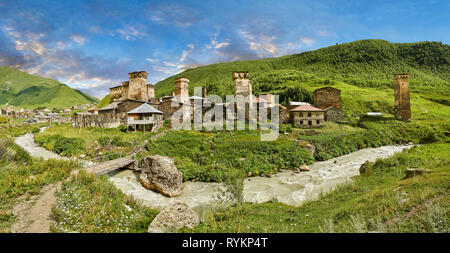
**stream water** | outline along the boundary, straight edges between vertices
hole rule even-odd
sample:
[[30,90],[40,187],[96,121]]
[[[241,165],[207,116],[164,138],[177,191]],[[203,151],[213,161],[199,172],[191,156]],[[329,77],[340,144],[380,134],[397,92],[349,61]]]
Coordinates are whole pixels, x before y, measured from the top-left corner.
[[[291,171],[285,171],[275,174],[271,178],[265,177],[252,177],[245,179],[244,183],[243,198],[244,202],[259,203],[275,200],[282,203],[293,206],[298,206],[307,200],[317,199],[321,193],[325,193],[335,189],[338,185],[352,181],[352,177],[359,175],[359,167],[366,161],[374,161],[379,158],[385,158],[412,146],[384,146],[377,148],[369,148],[357,151],[353,153],[325,161],[320,162],[316,162],[309,166],[310,171],[306,172],[301,172],[296,174]],[[217,198],[219,190],[222,186],[217,183],[189,182],[185,182],[182,196],[171,198],[165,197],[160,194],[148,190],[140,185],[138,172],[127,170],[114,172],[110,176],[110,181],[114,183],[118,188],[128,195],[132,195],[136,199],[142,201],[143,204],[151,207],[160,209],[177,200],[182,201],[198,212],[204,212],[205,207],[210,206]]]
[[[359,167],[366,161],[374,161],[379,158],[386,158],[411,146],[405,145],[403,146],[386,146],[375,148],[367,148],[339,157],[309,165],[310,171],[297,173],[290,171],[284,171],[276,174],[271,177],[251,177],[244,180],[243,198],[245,202],[256,203],[261,203],[274,200],[292,206],[300,206],[304,201],[316,199],[323,193],[331,191],[339,185],[350,182],[354,176],[359,175]],[[220,183],[185,182],[182,196],[170,198],[142,187],[139,181],[139,172],[128,170],[119,170],[109,174],[109,180],[127,195],[131,195],[145,205],[154,208],[161,209],[175,201],[182,201],[201,214],[217,201],[217,197],[223,188]],[[53,158],[66,159],[37,145],[34,141],[32,133],[15,138],[15,143],[22,147],[34,157],[46,159]]]

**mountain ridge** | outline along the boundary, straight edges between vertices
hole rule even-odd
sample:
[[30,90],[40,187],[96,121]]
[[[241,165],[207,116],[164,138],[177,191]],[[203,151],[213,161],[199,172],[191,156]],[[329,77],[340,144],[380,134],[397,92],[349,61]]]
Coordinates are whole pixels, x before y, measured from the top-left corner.
[[155,90],[157,97],[167,94],[171,94],[173,90],[173,80],[182,76],[190,79],[190,92],[197,86],[206,86],[209,94],[215,94],[222,96],[233,93],[233,84],[231,73],[237,70],[250,71],[250,77],[253,81],[254,93],[265,92],[279,92],[293,86],[304,85],[309,83],[316,84],[321,82],[325,85],[331,81],[338,81],[361,87],[382,88],[392,88],[393,75],[397,73],[409,73],[411,90],[430,91],[441,90],[448,93],[450,83],[450,46],[441,42],[392,43],[384,40],[371,40],[362,40],[321,48],[316,50],[278,57],[255,60],[218,63],[202,66],[186,70],[156,83]]
[[0,66],[0,104],[8,103],[10,105],[19,107],[30,108],[41,106],[60,107],[64,107],[72,105],[98,102],[99,100],[80,91],[72,88],[58,81],[51,79],[37,76],[6,66]]

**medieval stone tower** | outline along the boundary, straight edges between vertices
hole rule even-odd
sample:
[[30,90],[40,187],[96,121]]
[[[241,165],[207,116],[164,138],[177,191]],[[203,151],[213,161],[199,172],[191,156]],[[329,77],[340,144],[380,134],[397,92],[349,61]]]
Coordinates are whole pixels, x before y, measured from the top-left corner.
[[252,82],[249,78],[249,73],[247,72],[233,72],[234,90],[234,96],[241,95],[245,97],[251,95],[252,95]]
[[411,120],[411,108],[410,104],[409,85],[408,80],[410,76],[407,74],[396,74],[394,77],[394,97],[395,95],[394,107],[395,115],[397,119],[406,120]]
[[341,91],[338,89],[331,87],[322,87],[324,88],[317,89],[313,92],[314,106],[320,109],[325,109],[330,107],[333,106],[339,109],[341,109],[342,108],[341,103]]
[[175,79],[174,82],[175,85],[174,90],[174,95],[177,101],[181,103],[185,103],[189,101],[189,91],[188,89],[189,79],[182,77],[181,78]]
[[147,84],[147,91],[149,101],[150,99],[155,98],[155,94],[154,85],[150,84]]
[[148,95],[147,84],[146,80],[147,78],[147,73],[144,71],[141,71],[137,72],[133,72],[128,74],[129,78],[128,99],[133,99],[147,102],[148,100]]

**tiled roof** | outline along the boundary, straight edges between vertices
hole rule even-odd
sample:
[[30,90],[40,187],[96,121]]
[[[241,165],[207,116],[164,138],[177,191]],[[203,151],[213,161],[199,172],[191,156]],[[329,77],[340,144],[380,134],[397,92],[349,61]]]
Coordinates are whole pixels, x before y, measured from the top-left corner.
[[302,111],[310,112],[308,111],[324,111],[311,105],[307,104],[308,105],[301,105],[291,109],[292,110],[288,110],[291,112]]

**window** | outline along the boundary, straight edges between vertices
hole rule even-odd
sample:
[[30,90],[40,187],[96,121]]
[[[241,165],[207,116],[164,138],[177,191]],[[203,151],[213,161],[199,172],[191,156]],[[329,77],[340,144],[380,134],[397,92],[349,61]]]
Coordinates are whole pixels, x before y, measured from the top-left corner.
[[312,126],[310,125],[312,125],[312,121],[310,119],[308,122],[308,125]]
[[320,124],[320,120],[317,120],[316,123],[319,124]]
[[312,115],[312,113],[308,113],[308,117],[311,117]]
[[299,113],[299,117],[303,117],[303,113]]
[[303,125],[303,120],[301,120],[300,123],[300,125]]

